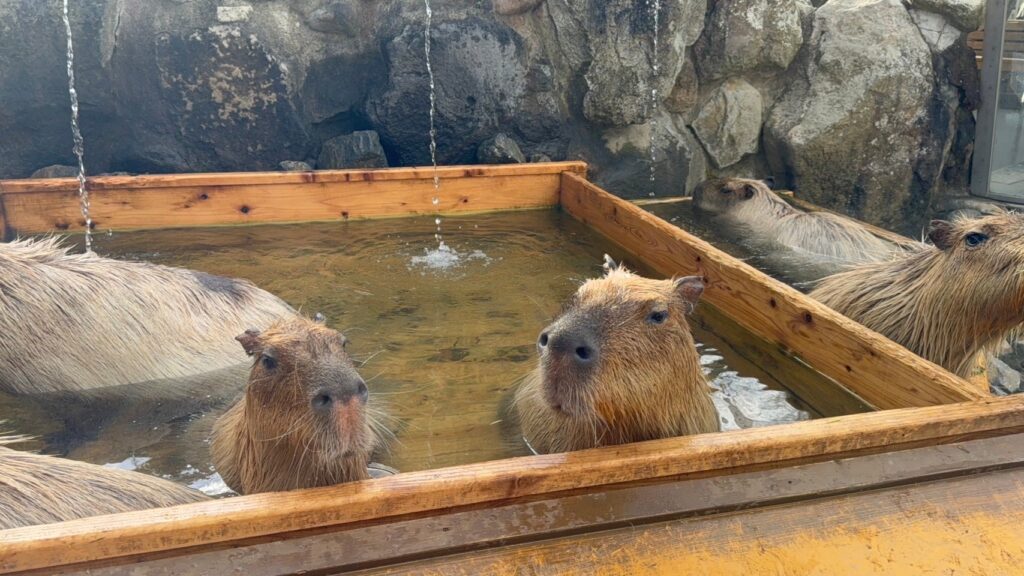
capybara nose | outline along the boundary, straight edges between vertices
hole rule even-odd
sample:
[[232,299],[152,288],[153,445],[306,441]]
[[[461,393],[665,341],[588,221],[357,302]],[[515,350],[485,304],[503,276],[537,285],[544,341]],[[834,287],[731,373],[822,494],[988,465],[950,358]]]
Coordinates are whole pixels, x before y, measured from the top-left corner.
[[344,382],[340,386],[335,386],[322,388],[315,393],[311,402],[314,410],[330,410],[337,404],[342,406],[346,405],[354,398],[362,404],[366,403],[368,399],[368,389],[365,382],[362,378],[358,377],[354,379]]
[[546,349],[557,355],[565,355],[575,364],[582,367],[590,366],[598,361],[599,353],[599,348],[596,344],[594,339],[582,334],[570,333],[559,333],[554,335],[548,334]]

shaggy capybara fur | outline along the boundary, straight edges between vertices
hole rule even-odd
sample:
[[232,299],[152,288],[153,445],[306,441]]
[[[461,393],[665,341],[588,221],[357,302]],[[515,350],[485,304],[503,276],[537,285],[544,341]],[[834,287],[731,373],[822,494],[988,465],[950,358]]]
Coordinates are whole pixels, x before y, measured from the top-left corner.
[[275,324],[265,331],[249,330],[237,337],[247,353],[255,358],[243,396],[214,424],[211,449],[214,466],[229,487],[241,494],[286,490],[329,485],[368,478],[367,466],[374,450],[379,447],[386,432],[380,425],[380,413],[369,405],[368,389],[345,350],[346,337],[318,322],[297,318]]
[[525,379],[516,393],[512,404],[524,438],[536,452],[553,453],[659,438],[718,431],[720,426],[686,316],[701,296],[705,285],[699,277],[686,277],[673,280],[652,280],[633,274],[606,256],[605,275],[582,284],[559,317],[541,333],[538,341],[539,361],[536,370]]
[[1024,322],[1024,214],[1002,213],[978,218],[931,222],[927,238],[932,242],[891,261],[862,265],[826,278],[810,293],[812,297],[898,343],[919,355],[961,376],[970,376],[979,364],[978,355],[992,349]]
[[704,182],[694,191],[693,200],[698,209],[730,219],[743,225],[759,238],[842,263],[864,263],[889,259],[897,249],[894,245],[877,237],[854,221],[826,212],[803,212],[783,200],[762,181],[738,178],[724,178]]
[[15,393],[32,393],[87,389],[190,375],[242,362],[246,359],[230,339],[249,326],[265,327],[282,317],[294,316],[294,311],[285,302],[245,281],[215,276],[200,272],[145,263],[114,260],[91,254],[71,254],[54,239],[24,240],[0,244],[0,390]]
[[206,495],[169,481],[139,473],[112,469],[77,461],[23,452],[0,446],[0,529],[57,522],[93,516],[176,505],[207,500]]

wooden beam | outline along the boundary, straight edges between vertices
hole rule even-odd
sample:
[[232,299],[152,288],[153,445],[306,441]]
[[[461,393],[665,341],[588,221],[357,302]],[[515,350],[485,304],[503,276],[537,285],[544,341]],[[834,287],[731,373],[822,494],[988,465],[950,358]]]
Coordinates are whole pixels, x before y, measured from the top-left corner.
[[[409,180],[432,180],[435,171],[431,166],[420,167],[373,169],[326,170],[299,172],[245,172],[166,174],[129,176],[99,176],[87,178],[89,190],[110,190],[164,188],[273,185],[296,184],[321,184],[345,182],[375,182]],[[484,177],[548,175],[570,172],[585,175],[587,170],[586,162],[574,161],[526,164],[439,166],[436,173],[441,180]],[[7,194],[38,192],[78,192],[78,180],[73,178],[0,180],[0,193]]]
[[5,242],[11,240],[9,236],[4,205],[3,195],[0,193],[0,242]]
[[[584,173],[584,163],[554,163],[538,165],[512,165],[439,168],[440,192],[433,190],[432,170],[423,168],[299,173],[197,174],[129,177],[101,177],[90,180],[91,213],[95,228],[117,230],[278,222],[321,221],[387,217],[432,213],[462,213],[543,207],[557,204],[561,172]],[[0,181],[8,227],[20,234],[80,230],[84,228],[75,188],[68,179]],[[431,203],[435,193],[441,199],[438,206]]]
[[1014,535],[1024,521],[1024,470],[1014,469],[949,479],[908,487],[899,487],[707,517],[688,518],[462,554],[363,571],[359,575],[474,576],[521,574],[552,576],[571,573],[598,576],[674,576],[686,574],[803,576],[809,574],[880,576],[896,574],[973,574],[996,575],[1020,574],[1024,543]]
[[653,480],[710,477],[967,440],[1024,432],[1024,398],[1018,396],[951,405],[879,412],[802,422],[788,425],[660,440],[560,454],[509,459],[443,469],[402,474],[382,479],[301,491],[253,495],[182,506],[91,518],[56,524],[0,531],[0,573],[60,567],[71,564],[225,543],[242,544],[245,540],[309,529],[344,526],[467,506],[486,505]]
[[986,395],[962,379],[746,264],[672,225],[572,174],[563,174],[561,204],[570,214],[617,243],[651,267],[665,275],[701,274],[709,282],[704,298],[753,333],[778,344],[879,409],[941,404],[982,398]]
[[700,516],[703,525],[709,515],[751,510],[760,507],[808,500],[900,484],[919,483],[1024,464],[1024,435],[1011,435],[901,451],[896,455],[886,453],[773,470],[739,473],[727,476],[638,485],[541,500],[461,510],[330,531],[319,531],[284,539],[270,539],[236,547],[184,551],[170,555],[138,556],[100,565],[95,563],[75,566],[69,573],[87,576],[116,576],[123,573],[129,563],[132,576],[160,576],[187,573],[192,566],[202,566],[207,574],[244,574],[248,576],[269,576],[298,573],[340,573],[370,566],[395,566],[413,558],[440,557],[471,549],[503,547],[514,541],[533,541],[628,526],[639,526],[671,518]]

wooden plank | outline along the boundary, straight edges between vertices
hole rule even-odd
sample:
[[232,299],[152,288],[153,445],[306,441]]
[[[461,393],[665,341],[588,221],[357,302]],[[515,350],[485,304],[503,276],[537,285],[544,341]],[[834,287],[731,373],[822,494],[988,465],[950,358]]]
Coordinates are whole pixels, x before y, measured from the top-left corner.
[[269,576],[286,573],[331,573],[369,566],[395,565],[413,558],[447,556],[470,548],[497,547],[512,541],[548,539],[567,534],[655,522],[669,518],[703,516],[863,490],[1024,464],[1024,436],[1015,435],[991,438],[772,470],[637,486],[508,505],[449,512],[439,511],[437,515],[249,544],[245,546],[197,551],[182,551],[181,555],[131,558],[109,565],[78,565],[66,573],[93,576],[114,576],[123,572],[130,561],[132,576],[160,576],[187,572],[191,566],[201,566],[209,574],[244,574],[248,576]]
[[789,425],[667,439],[567,453],[502,460],[445,469],[402,474],[383,479],[294,492],[261,494],[168,508],[91,518],[51,525],[21,528],[0,532],[0,572],[7,573],[229,542],[242,545],[245,540],[292,531],[340,526],[466,506],[503,504],[514,500],[558,495],[657,479],[710,477],[981,438],[1024,432],[1024,398],[1016,396],[943,406],[878,412],[802,422]]
[[[88,178],[89,190],[105,190],[227,186],[243,186],[356,182],[376,182],[410,180],[432,180],[435,173],[433,167],[420,167],[377,169],[325,170],[301,172],[247,172],[168,174],[128,176],[101,176]],[[587,166],[584,161],[521,164],[440,166],[435,171],[440,180],[468,178],[488,178],[505,176],[548,175],[569,172],[586,175]],[[34,179],[0,180],[0,194],[10,194],[33,192],[73,192],[77,194],[78,183],[76,178],[55,178],[51,179]]]
[[573,573],[600,576],[672,576],[683,574],[806,576],[812,574],[863,576],[901,574],[1019,574],[1024,556],[1024,542],[1015,536],[1024,518],[1024,470],[1014,469],[895,488],[704,518],[692,518],[465,554],[356,573],[361,574],[437,576],[529,574],[539,576]]
[[962,379],[746,264],[672,225],[572,174],[563,174],[561,204],[570,214],[611,239],[661,273],[667,275],[701,274],[709,284],[703,297],[752,332],[781,346],[879,409],[940,404],[983,398],[985,394]]
[[11,239],[7,226],[3,195],[0,193],[0,242],[10,241]]
[[[440,212],[445,214],[543,207],[557,205],[560,173],[527,174],[447,179],[439,191],[440,205],[433,205],[434,190],[431,179],[394,179],[276,184],[235,184],[223,186],[130,187],[95,190],[90,195],[92,221],[97,230],[119,230],[277,222],[318,221],[400,216]],[[76,192],[54,190],[38,191],[22,190],[4,195],[8,227],[21,234],[55,231],[78,231],[84,228]]]

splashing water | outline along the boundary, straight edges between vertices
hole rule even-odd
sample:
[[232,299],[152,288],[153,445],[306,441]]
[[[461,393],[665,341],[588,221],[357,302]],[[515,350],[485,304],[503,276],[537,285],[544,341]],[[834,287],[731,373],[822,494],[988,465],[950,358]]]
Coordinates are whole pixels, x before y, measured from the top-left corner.
[[89,194],[86,185],[86,180],[84,164],[84,141],[79,126],[79,105],[77,92],[75,87],[74,66],[74,54],[70,21],[68,7],[68,0],[63,0],[62,18],[64,23],[67,42],[67,71],[71,109],[71,124],[73,140],[73,151],[77,159],[80,206],[85,223],[85,253],[91,252],[92,239],[91,235],[92,225],[90,210]]
[[[440,185],[436,154],[437,149],[435,120],[436,108],[435,82],[431,62],[431,33],[432,11],[429,0],[424,0],[425,14],[424,52],[429,85],[429,147],[433,172],[434,195],[432,201],[435,211],[439,212],[440,199],[439,195]],[[435,220],[436,229],[435,238],[439,243],[439,252],[444,245],[441,235],[441,219],[439,215]]]
[[660,0],[648,0],[652,11],[653,23],[652,46],[652,62],[651,93],[650,108],[651,114],[649,122],[649,143],[650,179],[651,189],[648,196],[655,196],[654,187],[656,175],[655,163],[656,159],[655,137],[656,131],[656,122],[655,115],[657,111],[658,99],[658,90],[657,85],[660,75],[658,55],[659,47],[659,34]]
[[416,267],[437,272],[451,271],[470,261],[479,260],[488,265],[492,259],[479,249],[468,253],[459,252],[442,241],[436,249],[424,250],[423,256],[412,256],[411,261],[412,267]]

